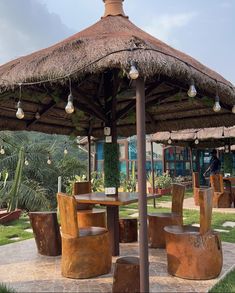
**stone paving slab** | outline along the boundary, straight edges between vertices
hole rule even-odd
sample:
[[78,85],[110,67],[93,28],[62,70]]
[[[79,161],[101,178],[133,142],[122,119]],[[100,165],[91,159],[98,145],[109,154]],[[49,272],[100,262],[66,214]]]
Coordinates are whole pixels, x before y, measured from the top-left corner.
[[235,226],[235,222],[231,221],[227,221],[223,223],[222,226],[226,227],[230,227],[234,228]]
[[[195,205],[193,197],[189,197],[191,198],[185,198],[183,204],[183,208],[185,209],[198,210],[199,212],[199,206],[195,206]],[[235,212],[235,208],[233,207],[229,208],[213,208],[213,212],[226,213],[230,213],[234,214]],[[157,200],[157,207],[171,208],[172,203],[170,202],[172,201],[166,202],[161,202]]]
[[[83,280],[65,278],[61,276],[60,265],[61,257],[48,257],[37,254],[34,238],[16,243],[0,246],[0,282],[3,282],[14,288],[19,292],[111,292],[112,284],[112,279],[113,267],[110,274],[105,275],[95,278]],[[227,243],[222,243],[223,250],[224,262],[222,271],[219,278],[206,281],[195,281],[182,279],[170,276],[167,272],[167,264],[166,253],[164,249],[149,249],[150,261],[150,292],[206,292],[227,272],[231,269],[234,264],[235,254],[235,244]],[[138,243],[132,243],[130,244],[121,244],[121,256],[128,255],[133,255],[138,256]],[[114,256],[113,263],[118,259]]]

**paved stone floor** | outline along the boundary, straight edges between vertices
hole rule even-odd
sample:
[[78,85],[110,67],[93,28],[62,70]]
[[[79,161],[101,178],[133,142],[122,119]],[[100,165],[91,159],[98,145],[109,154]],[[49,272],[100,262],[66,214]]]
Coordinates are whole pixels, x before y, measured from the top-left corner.
[[[6,245],[0,247],[0,282],[3,282],[14,288],[19,292],[111,292],[112,282],[112,273],[97,278],[82,280],[75,280],[62,277],[60,271],[60,257],[49,257],[41,256],[37,253],[34,239],[28,240]],[[205,281],[196,281],[186,280],[170,276],[167,272],[166,251],[162,249],[149,249],[150,257],[150,292],[206,292],[227,272],[234,266],[235,254],[235,244],[223,243],[223,251],[224,261],[222,273],[217,279]],[[138,255],[138,243],[131,244],[121,244],[121,255]],[[113,258],[114,263],[117,258]]]
[[[194,198],[192,197],[188,198],[185,198],[183,204],[183,208],[186,209],[199,210],[199,206],[195,206],[194,202]],[[226,213],[235,213],[235,208],[233,207],[231,208],[213,208],[213,212]],[[157,200],[157,206],[162,207],[172,208],[171,207],[171,201],[167,202],[161,202]]]

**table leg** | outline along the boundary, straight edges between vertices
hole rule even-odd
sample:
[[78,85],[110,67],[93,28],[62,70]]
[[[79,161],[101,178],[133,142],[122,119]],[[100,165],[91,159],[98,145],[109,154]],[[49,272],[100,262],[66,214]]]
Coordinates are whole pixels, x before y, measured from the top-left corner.
[[109,231],[110,235],[111,247],[112,255],[114,256],[118,256],[119,254],[119,207],[117,206],[107,206],[107,227]]

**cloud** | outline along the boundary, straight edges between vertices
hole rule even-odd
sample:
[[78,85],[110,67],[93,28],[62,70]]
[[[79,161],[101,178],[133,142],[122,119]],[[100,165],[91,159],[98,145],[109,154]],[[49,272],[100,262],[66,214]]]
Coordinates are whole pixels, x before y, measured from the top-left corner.
[[162,15],[157,18],[153,19],[149,25],[145,26],[145,30],[152,35],[161,40],[174,46],[178,44],[178,40],[174,38],[173,34],[176,29],[181,28],[187,26],[189,22],[191,22],[196,15],[197,14],[191,12],[189,13],[167,14]]
[[53,13],[49,13],[45,5],[37,0],[0,0],[0,65],[10,60],[20,56],[25,55],[34,51],[48,46],[74,33],[73,31],[63,24],[59,16]]

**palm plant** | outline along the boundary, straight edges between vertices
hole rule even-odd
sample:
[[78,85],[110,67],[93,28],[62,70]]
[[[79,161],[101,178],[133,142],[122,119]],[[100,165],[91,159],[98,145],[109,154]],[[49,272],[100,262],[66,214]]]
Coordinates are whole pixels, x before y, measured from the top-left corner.
[[[50,137],[45,135],[27,134],[23,132],[14,133],[10,132],[4,132],[0,134],[4,144],[6,153],[0,161],[0,170],[7,170],[9,174],[8,180],[3,185],[3,181],[0,182],[0,202],[7,202],[8,210],[11,211],[19,207],[29,210],[36,210],[52,208],[56,206],[56,200],[55,196],[57,189],[57,179],[59,175],[63,176],[65,185],[67,181],[80,172],[84,171],[84,169],[80,162],[73,157],[61,155],[64,144],[64,141],[56,141],[54,137]],[[46,163],[48,154],[53,154],[52,158],[52,163],[50,166]]]

